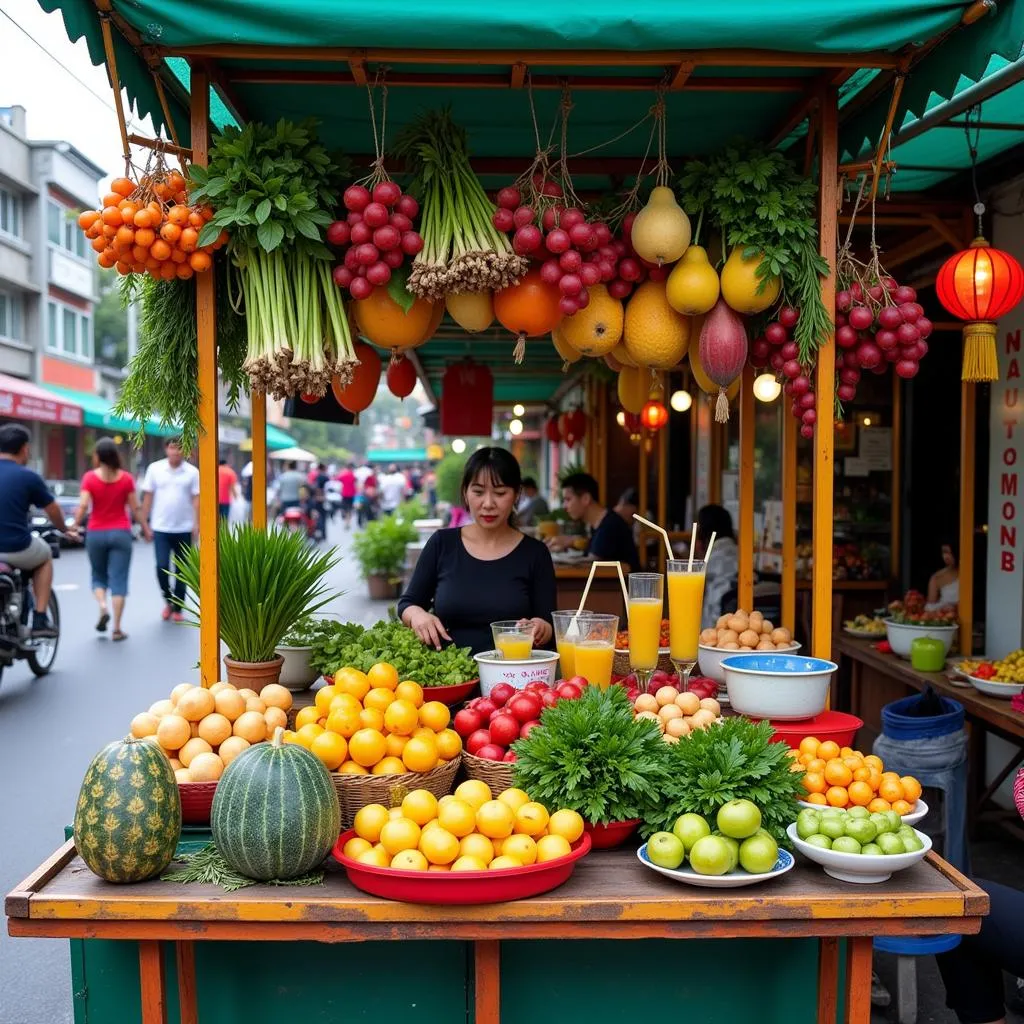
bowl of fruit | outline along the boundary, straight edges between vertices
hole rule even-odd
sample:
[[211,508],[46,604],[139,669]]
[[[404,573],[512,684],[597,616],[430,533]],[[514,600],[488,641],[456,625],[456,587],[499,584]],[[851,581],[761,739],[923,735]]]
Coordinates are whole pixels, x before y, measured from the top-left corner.
[[885,619],[886,637],[893,653],[907,660],[911,659],[913,641],[922,637],[942,641],[944,654],[948,654],[958,629],[955,607],[926,610],[923,596],[915,591],[909,591],[902,601],[894,601],[889,605],[888,615]]
[[733,652],[721,662],[733,710],[748,717],[776,721],[794,721],[816,717],[824,710],[832,676],[839,668],[833,661],[791,654],[757,651],[753,653],[739,654]]
[[995,661],[983,661],[970,665],[971,671],[967,673],[967,679],[977,691],[986,695],[1007,699],[1011,699],[1024,691],[1024,650],[1018,649]]
[[733,613],[720,616],[715,627],[705,629],[700,633],[698,647],[698,660],[701,673],[723,685],[726,681],[721,661],[730,655],[757,651],[786,653],[798,650],[801,645],[793,641],[791,631],[783,627],[777,627],[759,612],[747,612],[741,609]]
[[895,872],[904,870],[921,861],[932,847],[931,839],[925,834],[904,823],[895,811],[870,813],[864,806],[847,809],[825,808],[818,810],[805,809],[787,829],[787,834],[799,852],[815,863],[820,864],[830,876],[843,881],[865,884],[886,881]]

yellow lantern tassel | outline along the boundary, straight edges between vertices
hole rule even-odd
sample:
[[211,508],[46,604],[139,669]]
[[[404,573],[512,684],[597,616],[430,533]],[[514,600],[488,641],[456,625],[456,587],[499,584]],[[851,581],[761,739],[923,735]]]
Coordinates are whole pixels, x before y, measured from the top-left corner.
[[999,379],[999,373],[996,341],[997,335],[997,327],[996,323],[979,321],[966,323],[963,329],[964,347],[962,370],[962,380],[969,382],[991,382]]
[[726,423],[729,419],[729,399],[725,388],[720,387],[717,398],[715,408],[715,421],[719,423]]

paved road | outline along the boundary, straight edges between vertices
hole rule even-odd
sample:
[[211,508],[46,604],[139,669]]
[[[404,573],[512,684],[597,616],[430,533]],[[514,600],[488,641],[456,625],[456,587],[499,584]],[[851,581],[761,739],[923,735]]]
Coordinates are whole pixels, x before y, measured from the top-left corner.
[[[55,569],[64,630],[54,672],[37,681],[23,662],[5,670],[0,685],[0,894],[8,891],[63,841],[63,827],[71,821],[80,781],[91,758],[105,743],[124,734],[132,716],[166,695],[176,683],[195,679],[199,632],[191,627],[162,622],[151,545],[136,544],[131,573],[131,591],[123,627],[130,639],[117,645],[95,631],[96,609],[89,588],[88,565],[84,550],[65,551]],[[69,1024],[72,1020],[69,955],[66,941],[10,939],[4,926],[0,935],[0,1024]],[[369,625],[383,615],[385,605],[364,600],[365,584],[359,580],[353,559],[345,556],[329,582],[346,593],[326,610]],[[346,553],[349,536],[336,527],[330,538]]]

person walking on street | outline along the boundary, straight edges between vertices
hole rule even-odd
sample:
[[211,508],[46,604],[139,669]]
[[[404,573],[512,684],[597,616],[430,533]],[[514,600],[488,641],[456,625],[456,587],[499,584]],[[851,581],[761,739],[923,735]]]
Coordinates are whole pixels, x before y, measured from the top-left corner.
[[381,510],[386,513],[394,512],[407,496],[409,491],[408,481],[404,473],[399,471],[395,463],[388,466],[388,472],[382,476],[379,483],[380,489],[380,500]]
[[358,483],[354,465],[350,462],[343,471],[339,474],[338,479],[340,486],[342,519],[346,530],[350,529],[352,513],[356,496],[358,491]]
[[50,620],[47,610],[51,594],[53,578],[52,553],[48,542],[30,532],[28,516],[30,508],[34,506],[44,511],[56,529],[74,538],[79,536],[76,527],[66,528],[64,513],[38,473],[26,468],[29,453],[30,433],[22,424],[8,424],[0,427],[0,560],[31,575],[35,606],[30,633],[35,638],[54,638],[60,635],[57,625]]
[[91,586],[100,611],[95,630],[104,633],[111,618],[107,602],[109,590],[113,612],[112,641],[119,642],[128,638],[121,627],[127,592],[132,550],[131,524],[126,508],[141,526],[147,540],[152,539],[152,533],[145,522],[137,499],[134,478],[122,469],[118,448],[112,439],[104,437],[97,441],[92,458],[93,468],[86,473],[81,482],[81,499],[74,516],[75,527],[80,527],[88,514],[88,527],[85,544],[91,567]]
[[239,497],[238,476],[225,458],[220,458],[218,466],[218,510],[220,519],[226,522],[229,518],[232,501]]
[[193,541],[198,523],[199,474],[197,468],[184,460],[180,441],[169,438],[165,445],[166,458],[149,465],[142,486],[143,496],[142,517],[151,529],[155,548],[157,576],[165,604],[162,614],[163,620],[184,621],[181,609],[187,588],[180,578],[170,579],[174,559],[180,557]]
[[279,476],[276,483],[279,511],[283,512],[290,508],[301,506],[303,490],[307,487],[307,479],[298,469],[297,461],[289,461],[286,470]]

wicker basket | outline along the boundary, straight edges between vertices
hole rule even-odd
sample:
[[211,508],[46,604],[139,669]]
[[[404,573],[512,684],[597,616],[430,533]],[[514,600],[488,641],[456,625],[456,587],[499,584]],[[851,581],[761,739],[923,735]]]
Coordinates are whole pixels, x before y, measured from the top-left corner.
[[452,793],[455,778],[461,762],[461,756],[457,756],[447,763],[424,773],[406,773],[398,775],[365,775],[330,773],[338,798],[343,829],[352,828],[355,813],[366,805],[377,803],[390,807],[396,804],[399,789],[406,793],[416,789],[427,789],[439,798]]
[[[630,666],[629,650],[615,650],[613,664],[613,675],[621,677],[629,674],[633,671]],[[663,648],[658,651],[660,652],[656,669],[674,675],[675,670],[668,650]]]
[[462,765],[467,778],[485,782],[489,787],[494,797],[505,790],[513,786],[512,763],[481,758],[463,751],[462,756]]

